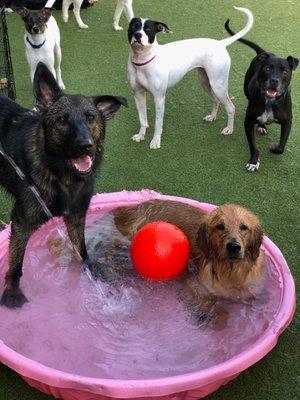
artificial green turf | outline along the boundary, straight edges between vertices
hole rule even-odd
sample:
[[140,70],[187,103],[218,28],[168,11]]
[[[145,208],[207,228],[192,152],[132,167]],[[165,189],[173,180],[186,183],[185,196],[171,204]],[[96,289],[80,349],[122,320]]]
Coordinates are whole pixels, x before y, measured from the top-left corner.
[[[63,79],[69,93],[99,94],[116,94],[126,96],[131,107],[127,110],[123,109],[107,129],[105,162],[98,176],[95,191],[105,192],[129,189],[151,188],[164,193],[179,195],[217,204],[235,202],[247,207],[259,216],[269,237],[282,249],[295,278],[299,278],[299,270],[296,262],[299,249],[299,226],[298,222],[299,188],[300,101],[299,96],[300,70],[295,72],[293,82],[294,123],[284,156],[276,156],[269,152],[270,145],[279,139],[279,127],[273,124],[270,128],[270,135],[257,139],[261,155],[261,169],[255,174],[246,173],[244,167],[249,157],[249,150],[243,130],[243,121],[246,102],[242,89],[244,73],[255,52],[236,42],[228,48],[232,61],[229,90],[236,107],[235,134],[228,137],[221,136],[220,132],[226,123],[226,115],[223,109],[217,121],[210,126],[201,120],[210,111],[211,103],[198,84],[196,74],[192,72],[167,93],[164,136],[161,150],[150,150],[149,145],[153,130],[154,116],[152,100],[149,96],[149,121],[151,125],[145,142],[135,144],[129,139],[138,129],[138,119],[132,94],[126,82],[126,66],[128,55],[126,32],[114,32],[111,27],[115,1],[102,0],[95,7],[82,11],[82,18],[89,26],[89,30],[78,30],[72,14],[68,25],[62,24],[60,12],[54,12],[61,29],[63,60],[62,67]],[[174,33],[170,35],[159,35],[160,43],[194,37],[224,38],[226,34],[223,28],[225,20],[230,17],[232,27],[236,30],[244,27],[245,17],[231,7],[236,5],[249,7],[254,12],[255,25],[247,37],[256,41],[264,48],[283,56],[293,55],[300,58],[300,1],[248,0],[249,1],[215,0],[134,0],[134,7],[136,16],[146,16],[167,23]],[[237,379],[207,398],[211,400],[233,400],[278,399],[295,400],[300,397],[299,384],[296,378],[299,373],[299,315],[281,337],[277,346],[268,356],[240,375]],[[33,102],[31,85],[23,47],[23,26],[17,14],[7,15],[19,103],[31,107]],[[41,400],[50,398],[30,388],[13,372],[0,365],[0,400]],[[9,220],[10,202],[4,193],[1,197],[1,219]],[[126,26],[124,18],[121,23]]]

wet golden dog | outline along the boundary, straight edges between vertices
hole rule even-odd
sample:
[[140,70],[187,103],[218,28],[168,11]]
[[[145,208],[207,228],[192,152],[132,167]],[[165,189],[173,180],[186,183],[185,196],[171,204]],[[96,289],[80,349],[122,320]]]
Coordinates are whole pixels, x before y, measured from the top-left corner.
[[184,231],[190,241],[191,249],[191,258],[195,265],[195,271],[188,271],[184,276],[184,295],[199,319],[210,317],[216,313],[221,315],[218,319],[221,326],[228,318],[226,311],[218,309],[216,302],[218,298],[241,299],[250,299],[254,297],[254,291],[263,269],[263,255],[260,249],[263,236],[263,231],[259,221],[251,212],[239,206],[231,204],[221,206],[210,212],[206,212],[200,209],[181,202],[162,200],[151,200],[134,206],[117,208],[114,212],[116,226],[122,234],[131,239],[140,228],[150,222],[161,220],[174,224]]

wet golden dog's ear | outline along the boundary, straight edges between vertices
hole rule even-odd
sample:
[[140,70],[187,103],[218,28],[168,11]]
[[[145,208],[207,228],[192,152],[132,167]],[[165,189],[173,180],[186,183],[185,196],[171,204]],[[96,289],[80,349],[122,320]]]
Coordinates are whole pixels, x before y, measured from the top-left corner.
[[210,228],[209,224],[207,220],[206,220],[200,224],[196,239],[198,245],[200,249],[204,254],[207,259],[210,257],[211,250],[210,235]]
[[260,250],[260,247],[262,243],[263,235],[263,231],[262,226],[258,225],[252,230],[247,248],[247,252],[249,253],[250,258],[254,261],[258,258]]

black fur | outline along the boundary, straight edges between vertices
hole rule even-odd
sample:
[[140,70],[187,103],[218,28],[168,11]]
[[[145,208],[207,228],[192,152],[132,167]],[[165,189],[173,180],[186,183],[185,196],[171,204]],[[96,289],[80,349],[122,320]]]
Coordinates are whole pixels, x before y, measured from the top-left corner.
[[[255,124],[258,123],[258,127],[262,132],[266,133],[267,129],[264,122],[260,117],[265,113],[271,113],[274,119],[265,123],[275,122],[281,125],[281,133],[279,143],[271,147],[270,151],[275,154],[283,154],[287,140],[290,133],[292,122],[292,104],[290,84],[292,76],[292,72],[298,67],[299,60],[291,56],[285,58],[281,58],[272,53],[267,52],[255,43],[245,39],[238,40],[255,50],[257,55],[251,62],[244,79],[244,93],[248,100],[248,105],[244,122],[245,130],[250,149],[251,157],[246,167],[249,171],[249,165],[257,165],[259,162],[259,152],[256,145],[254,131]],[[229,26],[229,19],[225,24],[225,28],[232,36],[234,33]]]
[[120,97],[106,96],[89,97],[81,95],[68,95],[61,92],[53,76],[43,63],[38,63],[34,79],[34,89],[40,112],[33,112],[22,107],[6,97],[0,96],[0,148],[10,157],[25,174],[26,182],[22,181],[7,160],[0,153],[0,183],[13,197],[15,201],[12,213],[12,223],[9,250],[9,269],[6,275],[6,287],[0,303],[10,307],[20,307],[27,300],[19,288],[19,281],[22,274],[22,263],[26,245],[31,233],[47,220],[47,216],[27,185],[35,185],[53,216],[63,216],[71,240],[78,250],[82,258],[95,275],[95,268],[89,261],[84,236],[85,216],[92,195],[95,174],[101,163],[106,121],[114,116],[121,105],[127,105],[126,100]]

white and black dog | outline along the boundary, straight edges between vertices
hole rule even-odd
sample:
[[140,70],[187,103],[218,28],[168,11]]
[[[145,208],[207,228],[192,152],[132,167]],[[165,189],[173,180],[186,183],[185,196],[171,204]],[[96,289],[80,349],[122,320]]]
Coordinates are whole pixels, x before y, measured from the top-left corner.
[[114,30],[119,31],[124,29],[118,24],[120,20],[123,10],[129,23],[134,17],[133,8],[132,6],[133,0],[117,0],[117,3],[114,15],[113,22],[113,26]]
[[221,133],[227,136],[233,132],[235,108],[228,95],[228,80],[231,60],[226,47],[245,35],[251,28],[253,24],[253,15],[249,9],[234,7],[247,15],[247,22],[245,27],[233,37],[220,40],[205,38],[190,39],[159,45],[156,39],[157,32],[171,32],[165,23],[134,17],[129,24],[128,33],[128,38],[131,48],[128,63],[128,80],[133,90],[140,121],[140,131],[131,138],[137,142],[143,141],[148,127],[146,101],[146,92],[151,92],[154,97],[156,116],[154,136],[150,144],[151,149],[160,149],[165,103],[166,90],[180,81],[186,73],[197,67],[200,80],[204,88],[213,100],[212,113],[203,119],[208,122],[213,122],[216,118],[220,102],[224,105],[228,116],[228,123]]
[[35,11],[23,7],[16,10],[24,21],[25,31],[24,40],[26,57],[29,65],[31,81],[33,81],[36,68],[39,62],[43,62],[48,68],[56,79],[60,89],[64,91],[65,87],[61,75],[61,59],[62,59],[60,43],[60,32],[55,19],[51,14],[51,9],[45,8]]

